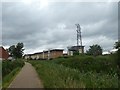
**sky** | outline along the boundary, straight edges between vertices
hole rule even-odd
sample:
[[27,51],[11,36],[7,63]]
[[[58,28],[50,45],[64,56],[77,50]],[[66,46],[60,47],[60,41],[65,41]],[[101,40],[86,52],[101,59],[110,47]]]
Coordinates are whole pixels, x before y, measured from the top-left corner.
[[8,1],[2,2],[0,9],[1,12],[0,17],[1,18],[0,25],[3,28],[0,28],[1,31],[0,36],[2,39],[2,44],[0,43],[2,45],[6,48],[19,42],[23,42],[24,44],[25,51],[24,52],[25,54],[39,52],[43,50],[58,48],[61,48],[67,50],[67,47],[70,46],[76,45],[77,41],[76,40],[76,28],[75,24],[80,24],[81,28],[83,45],[85,46],[85,51],[88,50],[90,45],[96,44],[100,45],[102,47],[103,51],[108,51],[113,49],[114,44],[118,39],[118,3],[116,2],[112,2],[112,0],[109,0],[105,2],[78,2],[80,1],[72,2],[68,1],[66,2],[62,1],[58,1],[58,2],[54,1],[48,2],[48,0],[40,0],[42,1],[36,0],[23,0],[25,1],[17,2],[13,1],[9,2]]

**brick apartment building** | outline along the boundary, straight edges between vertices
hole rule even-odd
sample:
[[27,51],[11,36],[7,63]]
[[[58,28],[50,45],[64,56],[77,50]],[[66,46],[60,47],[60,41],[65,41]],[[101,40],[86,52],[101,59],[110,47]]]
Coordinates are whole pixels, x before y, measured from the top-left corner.
[[2,47],[0,47],[0,60],[7,60],[9,57],[9,53]]

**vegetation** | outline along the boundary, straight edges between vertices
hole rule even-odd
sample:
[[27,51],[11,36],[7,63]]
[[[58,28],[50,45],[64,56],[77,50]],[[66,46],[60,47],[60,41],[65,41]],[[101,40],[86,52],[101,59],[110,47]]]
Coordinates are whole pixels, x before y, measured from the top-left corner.
[[[118,58],[118,53],[113,54],[109,55],[102,56],[102,50],[100,46],[98,45],[92,45],[94,46],[90,46],[90,48],[87,52],[88,55],[80,54],[81,55],[75,54],[74,56],[68,57],[61,57],[51,61],[31,61],[32,64],[36,69],[40,77],[43,81],[44,86],[47,88],[118,88],[119,85],[117,84],[119,83],[117,71],[118,73],[119,71],[117,64]],[[95,56],[97,57],[94,57]]]
[[10,84],[17,74],[21,69],[22,68],[18,67],[13,70],[7,75],[3,78],[2,83],[2,88],[7,88]]
[[[40,77],[42,79],[45,88],[117,88],[118,87],[118,77],[117,77],[117,74],[115,73],[111,75],[111,74],[108,74],[108,73],[97,73],[89,70],[85,72],[80,72],[79,69],[75,69],[75,68],[70,68],[70,66],[69,67],[65,67],[64,64],[63,64],[64,62],[63,62],[61,64],[59,63],[59,64],[55,64],[58,63],[56,59],[53,64],[53,61],[30,61],[30,63],[32,63],[32,64],[36,69]],[[70,61],[68,61],[68,64],[70,64]],[[88,69],[90,68],[87,66]],[[77,61],[77,60],[74,60],[74,61]],[[66,64],[67,62],[65,62]],[[63,58],[60,58],[63,59]],[[64,60],[67,61],[67,60]],[[58,61],[60,60],[60,59]],[[77,63],[75,65],[77,64]]]
[[3,78],[8,74],[16,68],[19,67],[21,67],[19,68],[23,67],[24,63],[25,62],[21,60],[7,61],[8,60],[2,62],[2,76]]
[[17,45],[13,45],[9,47],[8,51],[12,57],[17,58],[22,58],[23,53],[24,49],[23,50],[24,44],[22,43],[17,43]]
[[114,47],[114,48],[118,49],[117,54],[117,64],[119,68],[118,71],[119,83],[118,81],[119,85],[119,89],[120,87],[120,57],[119,59],[120,53],[120,40],[117,41],[119,42],[115,42]]
[[3,88],[7,88],[8,86],[11,82],[15,76],[20,70],[24,65],[24,61],[23,60],[19,60],[9,61],[5,60],[7,61],[3,61],[2,64],[2,86]]
[[[118,49],[117,53],[119,57],[120,55],[120,40],[117,42],[115,42],[114,47],[114,48]],[[120,68],[120,59],[118,57],[118,60],[117,60],[119,68]]]
[[87,52],[88,55],[99,56],[97,55],[102,55],[102,50],[101,46],[96,44],[97,45],[94,45],[90,46],[89,50]]
[[115,57],[117,57],[115,53],[114,55],[103,56],[99,56],[95,57],[86,55],[76,56],[71,57],[67,58],[59,58],[55,60],[51,61],[58,64],[63,65],[67,67],[77,69],[81,72],[85,72],[90,71],[100,73],[100,72],[103,73],[101,72],[106,73],[113,74],[117,73],[118,68],[117,67],[117,61]]
[[120,48],[120,40],[117,42],[115,42],[114,46],[117,50],[118,49]]

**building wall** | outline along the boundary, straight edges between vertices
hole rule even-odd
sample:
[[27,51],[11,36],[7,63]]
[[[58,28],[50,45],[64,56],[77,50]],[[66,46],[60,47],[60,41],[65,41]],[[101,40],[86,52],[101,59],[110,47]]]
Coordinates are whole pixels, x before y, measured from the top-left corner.
[[70,56],[73,56],[73,51],[68,51],[68,55]]
[[69,49],[68,50],[68,54],[69,56],[73,56],[73,54],[77,51],[79,51],[79,53],[84,53],[84,46],[81,47],[73,46]]
[[31,59],[31,55],[25,55],[24,58],[27,59]]
[[42,53],[38,53],[40,54],[36,54],[36,59],[42,59]]
[[0,57],[3,61],[4,60],[8,59],[9,55],[9,53],[2,47],[0,47]]
[[31,55],[31,59],[34,59],[32,60],[36,59],[36,55],[32,54],[34,55]]
[[[46,51],[43,53],[44,52],[33,54],[31,55],[31,59],[48,59],[49,56],[49,59],[57,58],[61,56],[63,56],[63,51],[61,51],[53,50],[52,52],[52,49],[48,55],[48,51]],[[26,54],[25,59],[30,59],[30,58],[29,54],[28,57]]]
[[28,57],[30,56],[25,55],[24,58],[26,59],[30,59]]
[[84,53],[84,48],[80,48],[79,51],[79,53]]
[[48,59],[48,52],[44,52],[44,58],[42,59]]
[[[56,51],[53,50],[52,52],[52,49],[48,55],[48,51],[46,51],[43,53],[44,52],[40,53],[39,53],[31,55],[31,58],[34,59],[48,59],[49,56],[49,59],[57,58],[61,56],[63,56],[63,51],[59,51],[55,50]],[[30,58],[30,57],[26,55],[25,58],[26,59]]]
[[52,51],[50,57],[53,58],[57,58],[63,56],[63,51]]

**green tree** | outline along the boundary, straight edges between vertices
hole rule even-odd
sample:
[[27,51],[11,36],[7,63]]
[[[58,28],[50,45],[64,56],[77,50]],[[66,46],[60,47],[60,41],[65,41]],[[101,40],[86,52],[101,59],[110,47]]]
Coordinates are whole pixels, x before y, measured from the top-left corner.
[[23,53],[24,49],[23,50],[24,44],[22,43],[17,43],[17,45],[13,45],[8,48],[8,51],[12,57],[17,58],[22,58]]
[[88,55],[92,55],[97,56],[98,55],[102,55],[102,49],[100,45],[96,44],[91,46],[90,47],[88,51],[86,51]]
[[117,42],[115,42],[114,47],[114,48],[119,49],[120,49],[120,40]]

